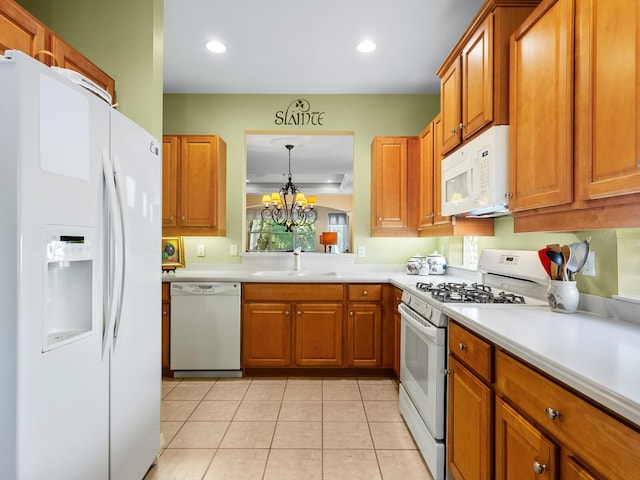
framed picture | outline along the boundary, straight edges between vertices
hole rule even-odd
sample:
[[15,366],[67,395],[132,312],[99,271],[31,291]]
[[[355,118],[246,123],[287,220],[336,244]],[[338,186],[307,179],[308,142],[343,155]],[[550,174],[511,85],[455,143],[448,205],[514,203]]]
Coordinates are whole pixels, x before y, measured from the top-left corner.
[[162,269],[174,269],[180,267],[184,267],[184,249],[182,237],[162,237]]

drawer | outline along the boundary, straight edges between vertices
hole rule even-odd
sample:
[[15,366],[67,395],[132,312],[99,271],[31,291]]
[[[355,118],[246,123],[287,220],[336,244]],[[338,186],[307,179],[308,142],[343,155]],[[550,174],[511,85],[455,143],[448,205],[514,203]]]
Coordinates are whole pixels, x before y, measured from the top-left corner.
[[243,301],[332,301],[342,302],[344,296],[342,284],[306,283],[243,283]]
[[488,382],[492,382],[492,356],[493,346],[469,331],[450,321],[449,326],[449,350],[451,354],[455,356],[484,379]]
[[162,285],[162,301],[163,303],[170,302],[170,285],[172,285],[168,282],[163,282]]
[[498,351],[496,355],[496,392],[510,401],[513,405],[561,443],[568,447],[597,470],[606,475],[608,479],[624,479],[637,478],[640,455],[640,432],[632,428],[606,413],[598,407],[503,352]]
[[352,284],[347,286],[348,293],[347,294],[349,301],[369,301],[373,302],[380,301],[382,297],[382,285],[376,284]]

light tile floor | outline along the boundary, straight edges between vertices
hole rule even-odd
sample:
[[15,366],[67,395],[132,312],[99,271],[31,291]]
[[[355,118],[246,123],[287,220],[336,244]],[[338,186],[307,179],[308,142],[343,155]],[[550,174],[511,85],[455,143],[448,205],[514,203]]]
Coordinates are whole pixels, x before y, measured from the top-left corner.
[[163,379],[162,388],[161,423],[162,441],[160,454],[156,463],[145,476],[145,480],[173,479],[236,480],[432,480],[431,476],[398,410],[398,394],[392,379],[320,378],[291,378],[189,379]]

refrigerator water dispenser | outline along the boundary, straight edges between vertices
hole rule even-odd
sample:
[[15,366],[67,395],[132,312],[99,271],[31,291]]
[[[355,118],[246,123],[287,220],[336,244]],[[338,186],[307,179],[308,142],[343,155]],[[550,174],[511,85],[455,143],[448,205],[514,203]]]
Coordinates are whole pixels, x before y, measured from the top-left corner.
[[95,249],[92,239],[92,229],[81,227],[67,227],[73,234],[56,232],[48,229],[46,243],[45,300],[43,318],[43,351],[47,351],[73,342],[92,334],[95,326],[94,315],[94,292],[93,288]]

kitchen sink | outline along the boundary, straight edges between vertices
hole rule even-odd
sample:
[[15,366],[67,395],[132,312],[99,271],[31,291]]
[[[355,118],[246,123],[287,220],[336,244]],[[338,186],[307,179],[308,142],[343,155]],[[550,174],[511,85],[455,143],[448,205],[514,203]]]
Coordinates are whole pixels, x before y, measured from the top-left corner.
[[321,271],[299,270],[274,270],[272,271],[258,271],[251,273],[250,277],[336,277],[336,278],[340,276],[339,272],[333,271]]

